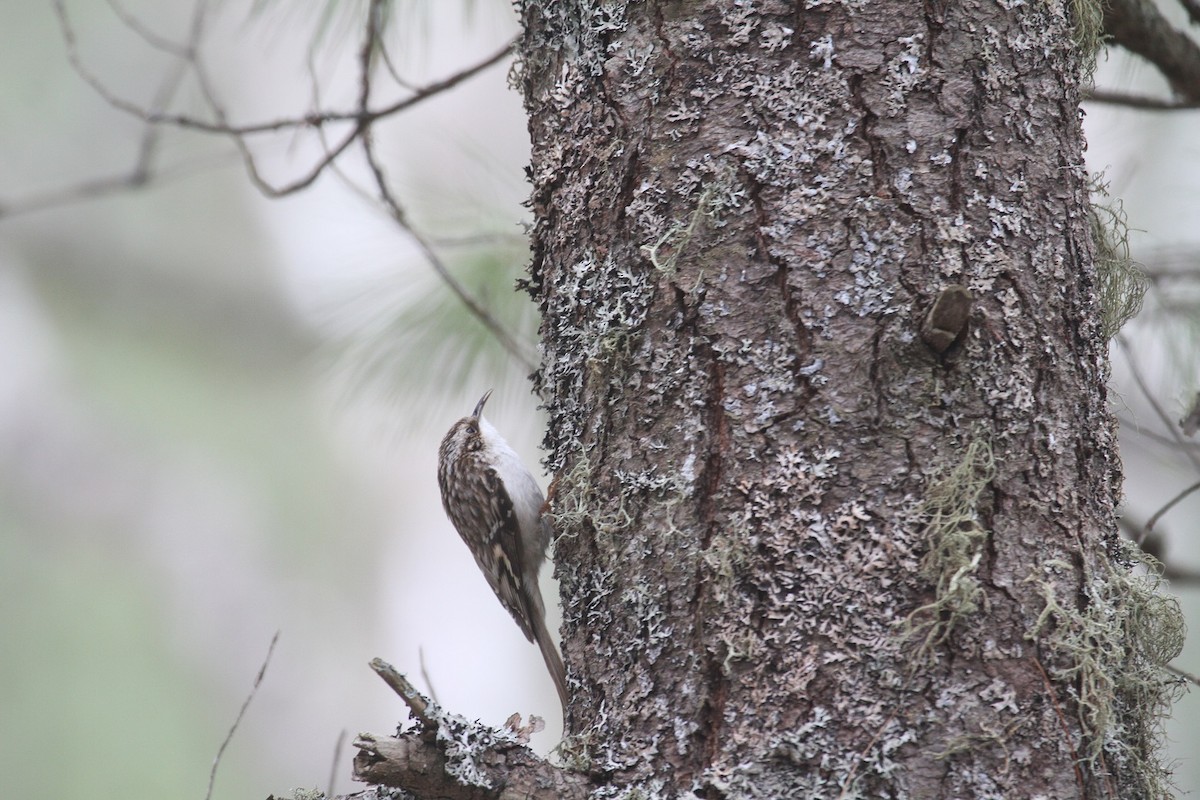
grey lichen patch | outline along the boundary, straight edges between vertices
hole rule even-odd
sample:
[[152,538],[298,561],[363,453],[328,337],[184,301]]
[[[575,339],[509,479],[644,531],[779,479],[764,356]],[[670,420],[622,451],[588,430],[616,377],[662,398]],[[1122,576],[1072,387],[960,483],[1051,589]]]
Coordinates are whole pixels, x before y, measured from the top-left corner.
[[[621,709],[602,707],[597,709],[593,718],[594,722],[585,730],[569,735],[559,746],[555,752],[563,766],[570,770],[606,775],[624,772],[639,766],[644,767],[647,753],[656,751],[658,743],[639,742],[635,743],[612,741],[611,728]],[[636,744],[644,744],[645,748],[637,749]],[[634,749],[630,749],[631,744],[635,745]]]
[[920,575],[934,585],[934,600],[911,613],[904,623],[903,638],[921,641],[914,664],[922,664],[936,646],[941,645],[962,621],[979,611],[984,597],[981,584],[976,575],[983,555],[988,533],[981,523],[979,505],[982,494],[995,475],[995,463],[990,441],[975,437],[966,447],[958,463],[930,485],[920,509],[927,519],[923,534],[930,548],[920,564]]
[[1042,646],[1047,670],[1060,692],[1068,693],[1085,740],[1079,756],[1098,774],[1109,773],[1116,777],[1120,797],[1168,797],[1169,775],[1158,759],[1163,732],[1161,722],[1183,689],[1182,681],[1163,668],[1181,652],[1185,635],[1185,623],[1177,600],[1162,593],[1159,564],[1123,539],[1115,562],[1102,558],[1099,575],[1085,575],[1083,604],[1063,592],[1058,575],[1072,573],[1072,567],[1059,561],[1045,564],[1041,573],[1026,579],[1037,586],[1045,605],[1026,637]]
[[[843,171],[853,172],[862,166],[863,160],[854,141],[859,126],[849,107],[832,105],[830,97],[846,96],[847,75],[840,69],[814,72],[802,63],[794,63],[774,73],[745,75],[729,87],[733,97],[743,105],[745,115],[763,119],[766,124],[751,137],[726,144],[726,151],[738,156],[743,166],[758,183],[789,190],[796,214],[780,215],[797,223],[805,222],[823,212],[829,199],[838,194],[836,174]],[[817,48],[813,59],[825,59],[825,48]],[[810,181],[800,184],[792,183],[799,174],[809,177]],[[794,154],[802,152],[816,155],[797,159]]]
[[607,385],[620,385],[624,380],[628,359],[637,346],[638,337],[653,298],[653,288],[647,275],[636,267],[633,260],[618,259],[611,253],[601,259],[589,253],[570,266],[554,273],[555,290],[548,295],[551,306],[544,311],[545,324],[553,325],[553,331],[543,331],[543,342],[548,343],[541,380],[544,392],[560,399],[552,414],[545,444],[550,454],[545,463],[550,472],[559,472],[569,454],[575,454],[582,436],[586,410],[582,389],[586,384],[602,394]]
[[837,473],[836,462],[842,453],[835,448],[828,448],[810,453],[805,453],[795,448],[787,447],[776,454],[776,469],[756,482],[742,481],[737,488],[747,498],[743,510],[743,521],[756,519],[763,523],[781,519],[776,505],[787,502],[789,508],[798,509],[809,505],[818,506],[828,486],[828,481]]
[[869,317],[894,314],[905,309],[905,304],[896,301],[897,288],[890,276],[896,266],[904,257],[907,247],[916,233],[915,227],[890,220],[885,229],[861,227],[856,232],[856,240],[850,242],[851,256],[846,272],[854,283],[833,295],[835,300],[851,309],[860,316]]
[[[880,677],[872,668],[898,656],[901,646],[895,639],[894,564],[913,572],[918,567],[908,539],[874,513],[868,497],[837,498],[837,490],[848,477],[838,448],[801,448],[789,446],[770,456],[763,454],[761,471],[734,485],[741,497],[741,506],[728,529],[713,537],[706,559],[712,595],[731,607],[746,604],[738,613],[766,620],[760,625],[723,634],[715,654],[726,674],[763,670],[764,662],[745,660],[763,647],[770,652],[795,652],[789,684],[778,689],[803,697],[808,683],[835,668],[848,683],[857,675],[878,690]],[[855,713],[850,692],[830,707],[835,714]],[[839,662],[855,665],[842,672]],[[761,702],[771,702],[765,693]]]
[[1010,42],[1011,47],[1017,51],[1028,50],[1037,51],[1045,45],[1041,38],[1049,35],[1061,38],[1061,42],[1050,42],[1054,50],[1060,51],[1068,39],[1059,33],[1066,27],[1070,32],[1070,45],[1075,51],[1080,76],[1089,80],[1094,70],[1098,51],[1103,42],[1103,0],[1043,0],[1033,5],[1024,0],[998,0],[1000,6],[1007,10],[1034,8],[1038,13],[1025,13],[1021,15],[1022,21],[1029,20],[1033,22],[1033,26],[1022,25],[1019,36]]
[[[672,639],[674,634],[666,608],[659,602],[658,597],[649,586],[635,582],[625,587],[619,596],[618,606],[629,619],[636,620],[642,632],[637,641],[636,651],[638,655],[644,654],[644,660],[651,664],[655,664]],[[632,657],[635,651],[631,650],[625,654]],[[645,673],[640,673],[638,678],[644,678]]]
[[1103,334],[1107,340],[1116,335],[1122,326],[1139,312],[1149,285],[1148,279],[1130,255],[1127,218],[1120,201],[1106,202],[1108,197],[1107,186],[1099,176],[1093,176],[1090,187],[1093,199],[1088,212],[1091,235],[1096,253],[1095,264]]
[[817,705],[808,717],[791,731],[765,742],[769,750],[763,757],[738,764],[728,769],[710,769],[701,778],[695,791],[702,796],[711,796],[714,789],[722,796],[745,798],[835,798],[839,800],[865,800],[881,797],[878,787],[891,785],[895,777],[904,768],[896,754],[903,746],[916,740],[916,733],[893,718],[880,726],[871,745],[860,751],[846,748],[838,736],[839,726],[833,710]]
[[[400,788],[375,785],[359,792],[355,792],[353,796],[359,800],[417,800],[416,796],[405,790]],[[327,795],[322,791],[314,789],[293,789],[291,795],[287,800],[327,800]]]
[[561,584],[571,592],[562,596],[569,598],[563,608],[564,622],[570,626],[577,626],[590,631],[605,630],[613,621],[612,605],[606,599],[617,590],[616,576],[613,570],[605,567],[580,568],[572,562],[559,562],[556,573]]
[[497,730],[446,711],[435,703],[431,703],[426,710],[427,716],[436,723],[436,740],[446,759],[445,771],[460,784],[493,790],[493,783],[482,767],[487,754],[500,750],[523,746],[524,743],[516,733],[506,730]]
[[[417,796],[401,788],[376,785],[359,792],[355,792],[353,796],[358,800],[418,800]],[[327,796],[322,792],[314,792],[312,798],[295,796],[291,800],[324,800]]]
[[[775,340],[724,340],[712,345],[724,363],[738,368],[741,373],[753,375],[754,379],[743,383],[724,398],[724,410],[732,422],[736,422],[749,434],[768,428],[791,406],[792,398],[798,387],[795,349],[791,343],[782,338]],[[811,383],[821,383],[818,366],[804,377]]]
[[[526,37],[536,29],[541,42],[526,43],[521,49],[528,59],[532,53],[545,54],[545,61],[558,56],[566,56],[566,62],[583,66],[590,74],[599,74],[603,69],[603,56],[607,50],[602,41],[613,33],[624,30],[628,24],[626,13],[627,2],[620,0],[593,0],[589,2],[561,3],[532,2],[517,0],[518,13],[527,19],[532,12],[538,16],[536,25],[527,23],[524,27]],[[541,71],[545,65],[538,64],[526,67]]]
[[898,114],[905,109],[908,94],[923,84],[927,78],[927,72],[922,65],[922,60],[926,51],[924,32],[896,39],[901,49],[885,67],[886,71],[882,84],[888,91],[886,105],[888,114]]
[[654,779],[648,782],[621,786],[610,785],[599,788],[590,795],[591,800],[665,800],[679,796],[673,791],[668,791],[664,782],[659,779]]
[[[581,455],[576,460],[571,469],[560,474],[556,480],[550,515],[559,541],[585,534],[590,536],[608,552],[619,549],[616,545],[627,538],[623,533],[634,521],[625,506],[625,494],[618,492],[610,500],[594,486],[591,464],[587,456]],[[612,613],[613,604],[607,599],[618,590],[617,579],[610,565],[594,562],[582,565],[575,560],[555,558],[556,571],[565,603],[563,609],[564,623],[567,627],[593,631],[605,631],[614,621]]]

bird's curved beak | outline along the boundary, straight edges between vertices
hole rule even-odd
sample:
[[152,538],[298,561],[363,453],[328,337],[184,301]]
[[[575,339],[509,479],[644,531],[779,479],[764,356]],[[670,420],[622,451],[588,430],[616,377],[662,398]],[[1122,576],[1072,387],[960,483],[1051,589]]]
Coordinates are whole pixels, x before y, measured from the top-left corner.
[[486,402],[489,398],[493,390],[489,389],[481,398],[478,402],[473,412],[472,416],[475,418],[479,418]]

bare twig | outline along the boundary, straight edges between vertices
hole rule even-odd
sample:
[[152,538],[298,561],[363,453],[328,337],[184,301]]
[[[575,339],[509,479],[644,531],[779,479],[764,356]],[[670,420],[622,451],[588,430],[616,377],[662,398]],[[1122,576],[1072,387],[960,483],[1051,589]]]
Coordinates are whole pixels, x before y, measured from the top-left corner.
[[[453,275],[425,237],[409,223],[404,208],[391,190],[381,164],[374,151],[373,132],[368,125],[360,123],[357,129],[357,137],[360,141],[380,199],[397,225],[411,237],[434,270],[450,290],[491,333],[512,356],[520,361],[531,371],[537,367],[535,362],[516,339],[489,311],[482,303],[475,299]],[[370,101],[372,62],[379,33],[378,25],[381,18],[382,0],[372,0],[367,15],[367,24],[360,56],[360,78],[358,104],[360,113],[365,117]]]
[[339,733],[334,748],[330,766],[330,770],[327,783],[326,796],[332,798],[334,794],[336,778],[338,767],[347,736],[347,729],[342,729]]
[[[188,174],[209,168],[215,163],[212,157],[187,162],[168,169],[157,167],[155,163],[162,132],[159,127],[146,122],[133,165],[125,173],[81,182],[64,189],[51,191],[0,205],[0,217],[32,212],[142,187],[156,179],[161,180]],[[54,4],[66,48],[68,59],[75,71],[92,87],[103,93],[106,89],[101,81],[83,66],[74,32],[61,0],[55,0]],[[170,68],[157,89],[146,112],[150,116],[161,114],[174,98],[186,73],[186,63],[180,59]],[[184,49],[167,41],[145,28],[115,0],[107,0],[122,23],[151,46],[181,58]]]
[[303,117],[258,125],[238,126],[227,124],[212,126],[192,125],[177,118],[170,121],[181,126],[242,137],[249,134],[276,131],[291,127],[319,127],[330,122],[349,121],[354,123],[350,132],[331,148],[327,148],[325,156],[302,177],[283,186],[274,186],[262,179],[251,161],[248,165],[251,179],[259,190],[270,197],[276,198],[292,194],[308,187],[377,120],[405,110],[452,87],[492,65],[508,55],[515,43],[511,42],[484,61],[440,81],[430,84],[406,98],[382,109],[372,110],[361,104],[361,87],[365,84],[369,92],[369,78],[360,79],[360,109],[354,112],[326,113],[314,113]]
[[467,248],[485,246],[510,246],[527,243],[527,237],[516,233],[496,232],[478,232],[459,235],[433,236],[429,237],[431,244],[444,248]]
[[245,714],[250,703],[256,695],[264,677],[280,634],[277,630],[272,638],[265,658],[258,672],[253,684],[225,738],[221,744],[212,763],[205,800],[211,800],[217,770],[224,753]]
[[410,91],[417,91],[418,87],[414,84],[403,77],[396,66],[385,43],[381,41],[379,45],[379,52],[383,62],[393,80],[398,85]]
[[[62,36],[66,45],[68,60],[74,71],[107,103],[118,110],[136,117],[150,124],[163,125],[215,134],[244,136],[323,126],[333,123],[351,122],[357,125],[368,124],[408,109],[454,87],[493,66],[509,56],[515,47],[515,39],[508,42],[483,60],[441,79],[413,89],[409,96],[377,109],[361,108],[351,111],[317,111],[297,117],[286,117],[270,121],[237,125],[226,120],[208,121],[188,115],[147,108],[113,93],[101,79],[87,68],[79,55],[77,39],[62,0],[52,0]],[[199,42],[194,41],[185,47],[170,45],[172,49],[181,53],[189,63],[195,64]],[[203,15],[198,13],[195,19],[202,19]]]
[[359,86],[359,94],[357,108],[360,115],[367,112],[370,104],[370,97],[373,55],[377,51],[380,35],[380,26],[382,22],[384,4],[384,0],[371,0],[366,15],[366,28],[359,56],[360,65]]
[[1200,46],[1185,32],[1175,29],[1151,0],[1110,0],[1104,4],[1104,31],[1118,44],[1152,63],[1166,79],[1174,91],[1187,101],[1200,101]]
[[423,648],[418,648],[418,654],[419,666],[421,675],[426,685],[431,697],[435,703],[439,702],[437,693],[428,670],[426,662]]
[[407,678],[396,670],[393,666],[379,658],[374,658],[368,665],[397,693],[410,709],[413,715],[417,719],[428,729],[436,729],[437,723],[428,712],[431,701],[419,693]]
[[1184,417],[1179,421],[1180,429],[1184,436],[1193,437],[1200,428],[1200,393],[1196,393],[1193,398],[1191,405]]
[[32,213],[142,188],[152,183],[156,185],[211,171],[215,167],[227,167],[231,162],[232,154],[221,154],[190,159],[168,167],[150,167],[137,164],[126,173],[97,178],[80,182],[67,187],[34,194],[0,203],[0,219]]
[[1195,469],[1200,473],[1200,458],[1186,446],[1187,444],[1182,438],[1174,422],[1168,415],[1149,388],[1136,361],[1131,354],[1131,348],[1127,337],[1123,334],[1118,334],[1117,338],[1136,384],[1166,429],[1170,432],[1184,454]]
[[[246,143],[244,135],[238,132],[230,125],[224,108],[218,99],[216,91],[199,54],[207,11],[206,0],[200,0],[195,9],[187,50],[187,60],[196,77],[201,93],[218,123],[229,135],[242,159],[244,169],[257,189],[268,197],[279,197],[310,185],[323,170],[341,150],[337,150],[333,155],[327,156],[308,178],[298,182],[293,189],[282,191],[271,185],[260,173],[256,159]],[[340,149],[344,149],[353,140],[348,140]]]
[[1117,417],[1123,429],[1158,444],[1173,450],[1200,450],[1200,442],[1177,441],[1176,439],[1148,429],[1143,427],[1135,420],[1127,416],[1118,414]]
[[1140,545],[1151,532],[1159,519],[1173,507],[1184,499],[1190,494],[1200,489],[1200,481],[1186,488],[1170,500],[1155,512],[1146,522],[1138,536],[1137,543]]
[[408,223],[404,210],[391,191],[381,165],[375,155],[371,133],[367,130],[363,132],[360,138],[368,164],[374,177],[377,190],[380,198],[396,223],[409,235],[438,275],[451,291],[485,327],[513,357],[520,361],[531,371],[537,367],[536,362],[526,350],[506,328],[492,316],[486,307],[472,296],[467,290],[452,274],[425,237]]
[[1122,106],[1144,111],[1183,111],[1200,109],[1200,101],[1178,101],[1122,92],[1097,89],[1092,89],[1084,93],[1083,101],[1111,105]]
[[1171,582],[1172,585],[1177,587],[1184,584],[1192,587],[1200,585],[1200,571],[1184,569],[1172,566],[1167,562],[1163,561],[1163,569],[1161,577]]
[[[418,89],[410,96],[377,110],[364,112],[370,121],[397,113],[457,85],[505,59],[515,49],[517,39],[513,39],[485,59],[470,67],[466,68],[443,79],[426,85]],[[338,119],[339,115],[333,114],[330,118]],[[349,114],[342,117],[348,118]]]
[[105,0],[110,8],[123,24],[151,47],[174,56],[179,59],[186,59],[188,54],[187,49],[165,37],[150,30],[140,19],[130,12],[117,0]]
[[1200,281],[1200,271],[1193,266],[1165,267],[1158,268],[1147,266],[1143,269],[1143,274],[1154,283],[1170,281]]
[[[367,8],[365,34],[359,54],[359,84],[355,110],[347,112],[322,112],[317,110],[300,117],[240,126],[231,122],[201,57],[208,11],[208,0],[197,0],[186,43],[174,43],[150,30],[120,5],[120,0],[107,0],[121,21],[150,46],[176,56],[178,64],[148,109],[115,94],[82,62],[73,26],[62,0],[53,0],[69,61],[75,72],[114,109],[136,116],[148,127],[136,166],[128,176],[75,190],[80,197],[142,185],[151,177],[158,127],[165,125],[227,136],[233,143],[248,177],[259,192],[274,199],[296,193],[312,185],[327,169],[336,169],[336,162],[355,142],[361,142],[378,192],[377,198],[404,232],[410,236],[440,279],[511,355],[532,371],[537,365],[531,353],[451,273],[429,240],[409,223],[403,206],[388,186],[381,164],[374,154],[371,128],[377,120],[403,111],[453,87],[506,58],[516,44],[514,39],[482,61],[439,80],[411,90],[408,96],[381,108],[371,109],[372,79],[376,55],[382,52],[381,38],[387,0],[372,0]],[[321,157],[298,177],[278,185],[266,178],[246,139],[251,135],[292,130],[316,129],[323,151]],[[166,110],[184,75],[190,70],[195,77],[212,119],[204,120]],[[351,128],[332,142],[324,136],[327,124],[349,122]],[[319,88],[313,75],[314,109],[319,109]]]
[[1165,667],[1168,671],[1180,677],[1181,677],[1195,685],[1200,686],[1200,678],[1193,674],[1169,664],[1165,665]]
[[143,108],[112,93],[104,83],[84,65],[79,53],[77,37],[62,0],[52,0],[61,35],[65,44],[68,61],[74,72],[110,105],[148,122],[148,109]]

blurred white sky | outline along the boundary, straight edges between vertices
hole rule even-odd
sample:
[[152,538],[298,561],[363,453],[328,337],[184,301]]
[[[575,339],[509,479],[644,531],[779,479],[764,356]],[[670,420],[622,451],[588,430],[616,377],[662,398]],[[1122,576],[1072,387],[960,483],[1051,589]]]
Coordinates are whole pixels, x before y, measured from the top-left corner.
[[[389,731],[405,710],[364,665],[378,655],[419,680],[423,661],[441,701],[498,725],[514,711],[539,713],[549,726],[534,742],[544,751],[558,741],[558,704],[539,657],[494,599],[441,511],[435,479],[436,442],[488,385],[470,385],[431,404],[426,387],[348,401],[321,356],[324,334],[366,305],[425,284],[429,272],[390,221],[330,175],[291,199],[272,201],[255,194],[222,140],[167,132],[164,161],[214,157],[220,165],[147,189],[0,219],[0,518],[0,709],[0,769],[15,797],[130,795],[202,796],[210,759],[253,679],[275,629],[283,633],[262,688],[226,756],[215,797],[264,796],[300,784],[324,786],[338,732]],[[443,233],[525,220],[527,137],[521,105],[499,65],[378,131],[390,177],[416,218]],[[0,41],[4,115],[0,115],[0,201],[15,204],[43,192],[127,169],[142,131],[136,122],[110,108],[70,71],[51,6],[10,3]],[[1090,168],[1105,170],[1135,229],[1135,256],[1161,245],[1200,244],[1200,114],[1151,115],[1092,106],[1087,117]],[[316,16],[282,0],[247,22],[248,3],[223,3],[205,56],[233,120],[249,121],[296,114],[310,107],[305,55]],[[466,23],[459,3],[412,4],[396,26],[397,65],[414,83],[446,75],[497,49],[517,30],[507,1],[476,2]],[[148,99],[169,63],[122,27],[105,4],[69,2],[84,58],[109,85],[132,99]],[[1127,496],[1140,521],[1193,477],[1161,452],[1127,440]],[[488,406],[494,421],[531,466],[539,462],[540,422],[518,364]],[[317,62],[326,107],[352,105],[358,32],[335,27]],[[254,143],[277,183],[286,182],[320,155],[314,139],[267,139]],[[1188,392],[1148,324],[1126,329],[1146,347],[1138,354],[1177,413]],[[1174,726],[1181,789],[1200,789],[1195,695],[1181,703]],[[1163,521],[1173,558],[1200,570],[1191,520],[1200,519],[1195,499]],[[157,32],[176,37],[186,30],[187,4],[140,1],[127,6]],[[88,732],[79,757],[89,774],[49,780],[64,756],[46,743],[70,725]],[[1115,58],[1100,65],[1098,84],[1128,88],[1155,78]],[[1114,382],[1136,420],[1153,421],[1117,356]],[[1200,672],[1200,648],[1194,636],[1179,663]],[[1200,594],[1181,592],[1190,620],[1200,619]],[[336,785],[349,790],[347,748]],[[349,159],[347,176],[363,179],[362,163]]]

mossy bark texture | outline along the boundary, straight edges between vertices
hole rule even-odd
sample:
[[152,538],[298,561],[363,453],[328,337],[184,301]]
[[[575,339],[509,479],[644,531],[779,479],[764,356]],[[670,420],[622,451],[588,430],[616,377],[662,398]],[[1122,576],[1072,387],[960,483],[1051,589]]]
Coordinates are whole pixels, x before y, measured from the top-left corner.
[[[623,2],[522,0],[519,81],[530,113],[535,251],[530,286],[543,314],[540,390],[551,420],[546,440],[564,612],[564,649],[573,693],[563,758],[604,786],[605,797],[801,798],[1136,797],[1154,757],[1130,731],[1154,728],[1122,699],[1118,673],[1135,656],[1119,626],[1103,653],[1078,653],[1063,632],[1122,619],[1114,520],[1120,475],[1106,393],[1107,353],[1095,289],[1070,1],[912,0]],[[950,331],[942,351],[923,341],[921,327],[946,286],[970,290],[966,325]],[[1096,697],[1082,686],[1091,667],[1113,682]]]

